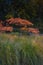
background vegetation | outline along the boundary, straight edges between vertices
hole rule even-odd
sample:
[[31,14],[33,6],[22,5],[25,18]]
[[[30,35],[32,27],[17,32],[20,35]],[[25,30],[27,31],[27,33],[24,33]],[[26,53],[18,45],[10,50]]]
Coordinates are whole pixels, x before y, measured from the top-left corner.
[[3,20],[10,17],[18,17],[30,20],[34,23],[34,27],[40,28],[39,29],[42,33],[43,31],[43,0],[0,0],[0,19],[4,19]]

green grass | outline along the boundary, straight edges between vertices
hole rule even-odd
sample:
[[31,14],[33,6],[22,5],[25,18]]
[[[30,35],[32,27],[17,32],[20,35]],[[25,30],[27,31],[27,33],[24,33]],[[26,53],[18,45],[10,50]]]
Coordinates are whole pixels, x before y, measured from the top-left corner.
[[0,34],[0,65],[43,65],[43,36],[38,36],[40,35],[34,36],[27,36],[25,35],[21,36],[14,34],[16,35],[12,34]]

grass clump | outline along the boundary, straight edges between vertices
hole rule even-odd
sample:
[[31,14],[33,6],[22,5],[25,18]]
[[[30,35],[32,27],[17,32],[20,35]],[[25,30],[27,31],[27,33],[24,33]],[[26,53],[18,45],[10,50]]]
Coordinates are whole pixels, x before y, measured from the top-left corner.
[[[39,38],[43,38],[43,37],[39,36],[36,37],[36,36],[17,36],[17,35],[13,35],[11,34],[11,35],[10,34],[9,35],[8,34],[2,34],[2,35],[0,35],[0,65],[43,65],[43,45],[42,42],[40,42],[40,40],[42,41],[42,39]],[[39,39],[40,39],[40,40]]]

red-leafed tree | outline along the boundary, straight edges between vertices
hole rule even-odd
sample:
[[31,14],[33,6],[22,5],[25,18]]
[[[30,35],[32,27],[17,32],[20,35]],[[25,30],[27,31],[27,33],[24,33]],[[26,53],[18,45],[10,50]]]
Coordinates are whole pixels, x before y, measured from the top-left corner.
[[33,25],[34,24],[29,21],[24,19],[18,18],[11,18],[9,19],[8,19],[4,21],[1,21],[0,19],[0,31],[5,32],[11,32],[16,30],[19,31],[23,31],[24,33],[24,31],[33,33],[38,34],[39,32],[39,30],[35,28],[32,28]]

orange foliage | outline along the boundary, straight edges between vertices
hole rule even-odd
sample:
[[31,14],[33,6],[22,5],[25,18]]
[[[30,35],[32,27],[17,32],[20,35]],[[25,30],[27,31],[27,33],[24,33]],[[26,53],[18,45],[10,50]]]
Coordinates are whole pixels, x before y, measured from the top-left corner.
[[[11,19],[7,19],[6,22],[5,20],[6,24],[14,24],[18,26],[22,25],[21,26],[23,27],[19,28],[21,31],[25,31],[30,32],[37,34],[39,33],[39,30],[36,28],[27,28],[27,26],[32,26],[33,24],[29,21],[24,19],[18,18],[9,18]],[[7,31],[12,32],[13,30],[13,26],[8,25],[7,27],[5,24],[5,27],[2,23],[4,22],[0,20],[0,31],[5,31],[3,32]]]
[[39,32],[40,31],[36,28],[27,28],[23,27],[19,29],[23,31],[31,32],[35,34],[38,34]]
[[8,22],[10,24],[22,25],[30,25],[28,26],[33,25],[30,21],[24,19],[18,18],[12,18],[5,21]]
[[20,29],[20,30],[24,31],[28,31],[26,30],[29,28],[23,27],[21,28]]
[[40,31],[36,28],[29,28],[28,31],[33,33],[38,34],[39,32]]
[[5,31],[3,32],[7,31],[12,32],[13,30],[13,28],[9,26],[10,27],[5,27],[7,26],[3,27],[0,27],[0,31]]
[[11,19],[8,19],[5,21],[9,23],[14,22],[14,18],[9,18]]

